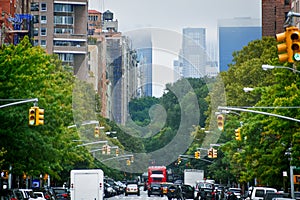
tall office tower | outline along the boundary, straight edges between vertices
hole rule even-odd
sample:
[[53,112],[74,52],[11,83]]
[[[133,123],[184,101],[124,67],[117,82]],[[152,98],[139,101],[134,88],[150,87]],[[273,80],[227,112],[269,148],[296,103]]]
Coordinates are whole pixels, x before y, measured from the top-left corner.
[[291,3],[294,2],[298,2],[298,0],[262,0],[262,36],[269,36],[273,37],[278,33],[284,32],[285,28],[284,29],[284,25],[286,18],[287,13],[291,10],[291,5],[298,5],[298,10],[294,10],[294,12],[299,12],[299,3]]
[[137,49],[138,58],[139,62],[140,84],[139,90],[140,88],[140,93],[142,97],[145,96],[151,97],[152,95],[152,48],[150,47],[147,48]]
[[126,33],[128,37],[130,37],[132,41],[132,48],[137,50],[136,51],[137,55],[138,62],[139,60],[138,69],[138,81],[139,79],[138,91],[139,97],[149,96],[150,97],[154,94],[152,93],[153,87],[153,79],[152,74],[153,76],[153,70],[152,66],[153,56],[152,39],[151,32],[147,30],[136,30],[138,31],[134,31]]
[[232,63],[232,58],[233,60],[232,53],[235,51],[239,51],[251,41],[257,39],[261,39],[262,35],[262,29],[260,19],[255,19],[248,17],[243,18],[223,19],[218,21],[218,29],[219,51],[219,62],[220,72],[228,70],[228,64]]
[[192,78],[197,78],[205,76],[205,68],[207,60],[206,51],[206,29],[204,28],[184,28],[183,30],[182,51],[182,73],[183,77],[187,78],[191,77]]
[[74,74],[82,80],[86,80],[88,72],[87,67],[87,34],[88,6],[86,0],[53,0],[31,1],[30,11],[33,17],[33,38],[34,46],[40,45],[40,46],[44,47],[49,54],[57,54],[62,61],[64,65],[70,66],[73,70]]

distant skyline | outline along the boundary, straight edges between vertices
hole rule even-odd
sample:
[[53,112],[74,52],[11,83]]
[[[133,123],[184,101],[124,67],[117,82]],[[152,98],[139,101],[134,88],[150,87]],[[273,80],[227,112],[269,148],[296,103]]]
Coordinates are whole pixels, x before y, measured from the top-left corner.
[[207,1],[199,0],[89,0],[89,9],[94,9],[103,13],[107,10],[111,11],[114,15],[114,20],[118,20],[118,31],[126,35],[129,33],[149,28],[154,29],[154,36],[152,36],[153,52],[153,96],[160,97],[163,93],[165,84],[170,83],[174,81],[173,72],[173,63],[178,57],[181,46],[182,36],[182,32],[184,28],[206,28],[206,36],[207,52],[214,62],[218,55],[217,48],[217,32],[218,20],[224,19],[241,18],[247,17],[260,19],[261,24],[261,0],[211,0]]
[[114,19],[117,19],[119,23],[119,31],[124,32],[142,28],[162,28],[182,33],[182,28],[207,28],[207,41],[216,41],[217,37],[217,23],[219,19],[223,19],[239,17],[248,17],[261,19],[261,0],[210,0],[208,1],[198,0],[132,0],[89,0],[89,9],[95,9],[101,12],[108,10],[114,13]]

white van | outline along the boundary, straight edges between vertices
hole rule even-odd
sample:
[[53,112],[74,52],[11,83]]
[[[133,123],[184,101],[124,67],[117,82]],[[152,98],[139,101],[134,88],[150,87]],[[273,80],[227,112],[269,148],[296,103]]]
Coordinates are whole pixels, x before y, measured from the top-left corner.
[[19,189],[19,190],[22,194],[24,200],[35,200],[34,196],[33,191],[32,189]]
[[86,199],[99,200],[103,200],[104,192],[104,174],[102,170],[100,169],[80,169],[78,170],[71,170],[70,175],[70,188],[71,200],[81,200]]
[[247,196],[246,200],[263,200],[265,195],[265,194],[270,193],[275,193],[278,191],[274,188],[264,187],[250,187],[248,193],[248,198]]

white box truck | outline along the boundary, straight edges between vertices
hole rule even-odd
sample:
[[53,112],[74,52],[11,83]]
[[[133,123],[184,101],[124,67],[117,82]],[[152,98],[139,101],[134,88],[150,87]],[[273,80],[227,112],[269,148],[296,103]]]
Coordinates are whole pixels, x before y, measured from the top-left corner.
[[71,170],[70,175],[70,190],[71,200],[103,200],[104,194],[104,174],[102,170],[100,169],[86,169],[82,170]]
[[184,184],[194,186],[195,188],[197,181],[205,179],[204,178],[204,170],[192,169],[185,169],[184,172]]

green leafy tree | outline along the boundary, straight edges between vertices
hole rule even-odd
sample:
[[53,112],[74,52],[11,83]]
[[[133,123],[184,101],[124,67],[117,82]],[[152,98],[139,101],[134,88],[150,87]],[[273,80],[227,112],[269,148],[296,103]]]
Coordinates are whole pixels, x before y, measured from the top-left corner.
[[82,162],[90,163],[92,159],[86,152],[86,150],[76,149],[72,143],[72,139],[76,139],[78,136],[77,132],[65,128],[72,123],[72,93],[74,81],[74,77],[70,70],[63,68],[60,61],[56,56],[46,54],[42,48],[38,47],[32,47],[27,36],[16,46],[12,45],[4,46],[0,49],[0,98],[4,104],[25,99],[38,98],[37,106],[44,109],[45,123],[39,126],[28,126],[28,110],[34,103],[23,104],[2,108],[0,114],[1,123],[0,134],[1,139],[0,146],[6,152],[2,157],[4,160],[2,167],[7,170],[12,165],[12,171],[14,175],[23,176],[23,173],[32,176],[38,176],[41,174],[48,173],[55,179],[60,179],[62,171],[69,169],[77,163]]

